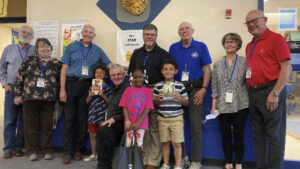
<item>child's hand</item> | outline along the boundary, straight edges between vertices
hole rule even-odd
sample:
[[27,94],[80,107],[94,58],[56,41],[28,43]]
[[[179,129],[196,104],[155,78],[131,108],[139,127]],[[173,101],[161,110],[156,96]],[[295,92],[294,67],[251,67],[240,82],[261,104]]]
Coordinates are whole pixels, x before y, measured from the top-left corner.
[[101,89],[98,93],[99,96],[103,97],[104,94],[102,90]]
[[164,96],[162,95],[165,95],[161,92],[160,92],[157,97],[158,97],[159,101],[161,101],[162,100]]
[[89,96],[94,96],[95,95],[93,91],[89,91]]
[[136,123],[133,123],[130,127],[131,130],[135,130],[139,129],[140,125],[140,123],[138,122],[134,122]]
[[127,131],[130,129],[131,124],[130,120],[126,120],[124,123],[124,130]]
[[174,94],[173,97],[174,100],[178,102],[180,102],[181,98],[182,97],[178,94]]

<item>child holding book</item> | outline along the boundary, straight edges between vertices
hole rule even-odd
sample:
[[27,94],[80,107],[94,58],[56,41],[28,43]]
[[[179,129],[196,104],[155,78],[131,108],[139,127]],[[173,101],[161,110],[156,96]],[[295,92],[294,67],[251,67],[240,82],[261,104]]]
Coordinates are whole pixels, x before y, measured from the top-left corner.
[[181,163],[182,150],[181,143],[184,142],[184,125],[183,112],[182,106],[188,106],[188,96],[185,88],[183,84],[179,82],[174,80],[174,76],[178,71],[177,63],[173,60],[165,60],[162,65],[162,75],[164,76],[165,80],[156,84],[153,92],[154,100],[154,104],[158,105],[158,123],[160,139],[162,143],[162,147],[163,159],[164,163],[160,169],[170,169],[169,163],[170,145],[171,141],[174,149],[175,163],[174,169],[181,169],[180,163]]
[[135,138],[137,146],[142,149],[145,130],[148,130],[148,114],[151,108],[153,110],[153,100],[152,91],[144,86],[145,76],[144,72],[142,68],[135,69],[133,72],[132,87],[128,87],[125,91],[120,101],[119,106],[123,107],[124,119],[124,127],[127,136],[126,141],[127,142],[126,147],[130,147],[131,140],[135,134]]
[[93,154],[86,158],[84,158],[84,161],[92,161],[97,160],[97,152],[96,148],[97,142],[97,133],[101,127],[101,123],[105,121],[106,120],[107,108],[108,108],[109,96],[110,96],[112,91],[110,86],[106,83],[109,75],[109,71],[105,65],[98,65],[94,70],[94,80],[93,78],[94,83],[91,87],[89,94],[86,100],[86,103],[90,105],[89,107],[88,118],[88,129],[90,133],[90,140],[92,152],[92,153]]

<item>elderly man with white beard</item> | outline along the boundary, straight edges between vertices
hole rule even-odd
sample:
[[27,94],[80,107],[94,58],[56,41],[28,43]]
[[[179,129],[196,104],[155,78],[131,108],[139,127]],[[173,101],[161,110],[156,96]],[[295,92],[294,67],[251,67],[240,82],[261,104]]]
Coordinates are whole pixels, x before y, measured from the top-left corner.
[[32,39],[33,39],[34,35],[32,27],[25,25],[23,25],[20,30],[19,35],[19,44],[12,44],[5,47],[0,61],[0,80],[5,92],[4,129],[4,139],[3,158],[11,158],[14,154],[14,156],[19,157],[23,155],[22,149],[24,145],[23,118],[22,115],[22,104],[18,105],[14,105],[14,91],[13,87],[19,68],[21,64],[27,56],[35,55],[35,47],[29,44]]

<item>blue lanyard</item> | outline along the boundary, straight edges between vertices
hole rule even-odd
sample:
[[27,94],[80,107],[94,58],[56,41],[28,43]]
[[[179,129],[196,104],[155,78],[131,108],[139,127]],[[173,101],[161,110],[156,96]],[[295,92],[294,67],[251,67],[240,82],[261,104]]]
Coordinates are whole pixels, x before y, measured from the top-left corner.
[[232,70],[230,78],[228,76],[228,71],[226,69],[227,69],[227,65],[226,58],[224,59],[225,69],[226,73],[228,82],[230,85],[232,78],[236,65],[237,60],[238,58],[238,54],[235,59],[234,66]]
[[251,65],[252,56],[256,45],[257,41],[255,41],[250,52],[250,57],[249,60],[250,58],[249,63]]
[[27,51],[25,56],[22,55],[21,49],[19,45],[18,44],[19,53],[22,60],[23,62],[25,58],[28,54],[29,50],[29,49],[27,46]]
[[[84,54],[83,48],[85,47],[83,46],[79,43],[81,52],[82,54],[83,60],[86,62],[88,56],[90,52],[92,45],[91,43],[90,46],[89,45],[88,50],[86,54]],[[86,63],[85,62],[85,64],[86,64]]]
[[40,57],[38,57],[38,60],[41,73],[44,74],[45,70],[46,67],[49,62],[49,61],[46,62],[44,67],[41,62]]
[[144,66],[146,66],[146,63],[148,59],[151,54],[151,52],[147,54],[144,60]]

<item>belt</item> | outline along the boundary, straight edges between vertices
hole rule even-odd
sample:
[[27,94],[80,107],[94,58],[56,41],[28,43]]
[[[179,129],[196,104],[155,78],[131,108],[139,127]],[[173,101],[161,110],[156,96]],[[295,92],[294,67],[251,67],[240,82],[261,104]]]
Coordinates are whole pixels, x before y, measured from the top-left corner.
[[66,81],[75,82],[90,82],[93,80],[91,79],[80,78],[73,76],[66,76]]
[[255,92],[256,91],[263,90],[267,88],[275,85],[277,81],[273,81],[271,82],[263,85],[257,86],[248,86],[249,91]]

